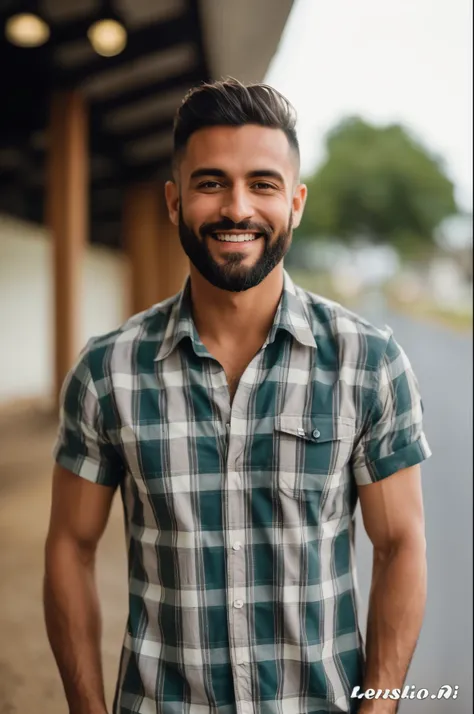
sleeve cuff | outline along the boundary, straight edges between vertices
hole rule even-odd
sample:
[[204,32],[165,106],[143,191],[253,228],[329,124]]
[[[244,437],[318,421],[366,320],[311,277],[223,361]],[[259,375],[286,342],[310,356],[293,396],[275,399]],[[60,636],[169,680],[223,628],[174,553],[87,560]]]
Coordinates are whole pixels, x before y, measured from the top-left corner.
[[61,447],[55,449],[53,455],[54,459],[59,465],[78,476],[90,482],[105,486],[116,487],[119,481],[115,478],[101,466],[101,464],[89,458],[79,457],[70,455]]
[[391,454],[375,461],[369,463],[365,466],[354,471],[354,474],[357,484],[364,485],[382,480],[402,469],[416,465],[428,459],[432,454],[429,445],[423,433],[418,440]]

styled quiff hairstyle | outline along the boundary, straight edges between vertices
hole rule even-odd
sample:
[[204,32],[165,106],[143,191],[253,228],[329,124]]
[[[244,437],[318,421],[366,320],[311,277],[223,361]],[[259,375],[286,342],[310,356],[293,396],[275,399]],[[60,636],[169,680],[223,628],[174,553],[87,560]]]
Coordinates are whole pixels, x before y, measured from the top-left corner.
[[238,127],[250,124],[283,130],[297,159],[298,170],[300,160],[299,145],[296,132],[296,112],[290,102],[278,91],[266,84],[243,84],[231,77],[225,80],[202,84],[189,90],[185,96],[175,116],[174,132],[173,167],[176,171],[189,139],[199,129],[215,126],[231,126]]

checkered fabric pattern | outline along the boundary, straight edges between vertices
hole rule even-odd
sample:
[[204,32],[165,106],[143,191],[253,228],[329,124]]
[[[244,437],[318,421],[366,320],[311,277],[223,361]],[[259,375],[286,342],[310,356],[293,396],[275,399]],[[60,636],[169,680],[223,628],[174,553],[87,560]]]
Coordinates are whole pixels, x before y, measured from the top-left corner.
[[54,455],[59,464],[89,481],[120,488],[124,506],[129,566],[129,609],[113,714],[322,714],[356,711],[356,700],[349,699],[353,686],[362,685],[364,650],[357,619],[353,518],[358,486],[378,481],[401,469],[420,463],[431,454],[422,427],[422,405],[416,378],[406,356],[389,329],[380,330],[337,304],[296,287],[285,270],[283,294],[268,339],[244,371],[231,406],[225,372],[201,342],[192,319],[189,281],[179,294],[134,317],[114,332],[90,341],[63,385],[60,429]]

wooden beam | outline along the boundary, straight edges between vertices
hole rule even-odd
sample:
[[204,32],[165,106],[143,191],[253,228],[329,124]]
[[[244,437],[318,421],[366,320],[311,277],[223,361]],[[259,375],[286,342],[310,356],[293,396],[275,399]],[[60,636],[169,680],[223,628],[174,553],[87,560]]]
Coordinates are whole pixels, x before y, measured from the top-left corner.
[[[125,90],[114,96],[102,98],[98,97],[94,99],[94,105],[96,109],[102,113],[108,112],[142,100],[150,96],[155,97],[168,92],[184,87],[190,88],[203,80],[203,76],[194,65],[193,67],[188,70],[142,85]],[[156,127],[157,131],[161,130],[160,123],[156,122]],[[165,125],[169,124],[169,119],[164,120]],[[171,117],[171,126],[173,122]]]
[[[123,52],[118,55],[110,57],[96,56],[76,69],[62,69],[60,65],[56,65],[56,72],[67,86],[77,86],[89,79],[104,72],[104,77],[110,70],[127,65],[135,60],[142,58],[147,54],[157,49],[164,50],[178,44],[197,41],[196,29],[191,18],[188,14],[160,22],[150,24],[145,27],[129,33],[127,44]],[[86,37],[91,18],[55,26],[55,48]]]
[[53,247],[54,301],[54,374],[55,396],[58,401],[61,386],[80,349],[80,314],[82,269],[88,234],[88,153],[87,141],[88,132],[86,107],[81,94],[76,91],[53,94],[51,108],[47,195],[46,200],[47,222],[51,231]]

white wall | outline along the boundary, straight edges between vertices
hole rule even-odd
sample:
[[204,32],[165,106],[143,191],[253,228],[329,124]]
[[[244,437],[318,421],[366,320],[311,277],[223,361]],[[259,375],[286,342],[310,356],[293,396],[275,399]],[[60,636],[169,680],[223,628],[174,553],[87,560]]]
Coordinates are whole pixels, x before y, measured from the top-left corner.
[[[53,388],[53,293],[51,243],[47,231],[40,227],[0,215],[0,404],[17,398],[50,396]],[[125,258],[115,251],[89,246],[86,253],[82,282],[82,302],[80,347],[92,336],[106,332],[118,326],[126,317],[128,268]]]

